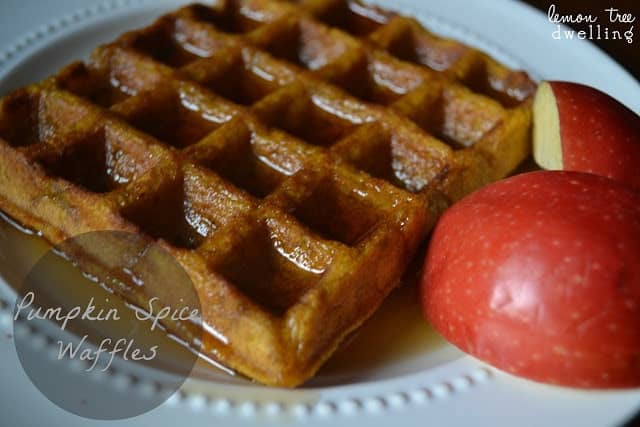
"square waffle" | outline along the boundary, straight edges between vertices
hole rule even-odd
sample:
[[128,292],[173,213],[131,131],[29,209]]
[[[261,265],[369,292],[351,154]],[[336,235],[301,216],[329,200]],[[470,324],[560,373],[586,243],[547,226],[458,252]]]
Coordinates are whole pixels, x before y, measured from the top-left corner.
[[219,333],[205,334],[203,350],[222,363],[264,384],[295,387],[310,378],[348,335],[360,326],[399,282],[405,268],[442,211],[465,194],[514,170],[529,154],[530,104],[535,85],[525,73],[508,69],[476,49],[431,34],[414,20],[355,0],[307,0],[292,2],[265,0],[238,0],[187,6],[161,17],[148,27],[125,34],[112,43],[98,47],[86,63],[73,63],[43,82],[13,92],[0,100],[0,208],[23,224],[39,231],[53,243],[90,230],[119,230],[148,235],[175,257],[190,275],[201,299],[203,319]]

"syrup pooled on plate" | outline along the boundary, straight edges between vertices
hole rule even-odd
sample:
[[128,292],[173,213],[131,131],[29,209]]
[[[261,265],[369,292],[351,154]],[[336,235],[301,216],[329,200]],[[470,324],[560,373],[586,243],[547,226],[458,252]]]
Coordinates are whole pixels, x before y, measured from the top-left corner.
[[319,375],[346,374],[350,372],[369,371],[379,368],[383,368],[391,362],[398,362],[404,359],[418,356],[430,351],[440,349],[446,342],[427,324],[422,315],[419,300],[419,293],[416,284],[403,284],[392,292],[378,310],[327,363],[321,370]]
[[[30,313],[29,321],[60,309],[60,314],[49,318],[52,324],[58,323],[62,330],[69,331],[77,337],[85,335],[86,341],[96,345],[106,338],[113,340],[135,333],[135,338],[144,348],[158,347],[162,349],[152,363],[155,368],[174,373],[184,370],[183,364],[194,358],[194,351],[183,344],[181,340],[171,336],[162,324],[152,327],[150,313],[142,307],[135,307],[97,282],[97,278],[82,272],[36,233],[23,228],[0,212],[0,276],[18,294],[16,308],[21,314]],[[52,327],[41,330],[49,342],[55,342],[60,331]],[[169,276],[172,265],[166,263],[166,268],[160,271]],[[115,245],[124,251],[123,241],[116,241]],[[71,315],[72,310],[81,309],[82,315]],[[63,326],[59,323],[65,316],[69,317]],[[150,286],[144,285],[148,292]],[[25,301],[30,301],[25,308]]]

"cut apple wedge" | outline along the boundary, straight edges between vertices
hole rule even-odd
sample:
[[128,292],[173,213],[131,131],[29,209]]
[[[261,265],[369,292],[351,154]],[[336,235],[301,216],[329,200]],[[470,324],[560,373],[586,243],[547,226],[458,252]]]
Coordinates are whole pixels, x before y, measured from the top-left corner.
[[544,169],[588,172],[608,177],[622,182],[635,189],[640,191],[640,117],[610,96],[596,89],[575,83],[561,82],[543,82],[539,87],[534,100],[533,150],[536,163]]
[[449,341],[464,351],[502,370],[541,382],[581,388],[640,388],[640,249],[640,194],[613,180],[587,173],[558,171],[536,171],[515,176],[487,186],[461,200],[444,213],[434,230],[423,270],[421,290],[423,312],[432,326]]

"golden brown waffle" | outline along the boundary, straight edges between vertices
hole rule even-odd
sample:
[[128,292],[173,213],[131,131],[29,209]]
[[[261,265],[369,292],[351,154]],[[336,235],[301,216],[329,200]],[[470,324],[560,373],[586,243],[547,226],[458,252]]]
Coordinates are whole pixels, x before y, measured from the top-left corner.
[[96,50],[87,64],[73,63],[49,80],[5,96],[0,105],[0,208],[54,243],[83,232],[106,229],[130,231],[151,236],[177,258],[192,278],[201,299],[205,320],[218,334],[206,334],[204,349],[223,363],[265,384],[294,387],[312,376],[346,336],[371,315],[398,281],[415,251],[444,207],[472,190],[513,171],[529,152],[530,98],[535,86],[525,73],[511,71],[480,52],[459,43],[432,35],[414,20],[351,0],[312,0],[293,3],[264,0],[241,0],[185,7]]

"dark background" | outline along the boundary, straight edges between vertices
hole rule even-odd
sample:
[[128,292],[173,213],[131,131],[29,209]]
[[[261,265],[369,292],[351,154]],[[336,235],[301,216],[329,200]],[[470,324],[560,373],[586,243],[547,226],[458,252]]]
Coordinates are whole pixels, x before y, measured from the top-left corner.
[[[628,70],[636,79],[640,81],[640,0],[554,0],[520,0],[540,10],[546,14],[551,4],[556,4],[556,13],[575,15],[579,13],[583,14],[591,14],[598,17],[598,24],[607,25],[612,29],[625,28],[633,24],[633,43],[629,44],[624,40],[594,40],[593,42],[605,51]],[[603,10],[611,7],[620,9],[620,13],[631,13],[636,16],[636,21],[632,24],[609,24],[608,13]],[[588,30],[588,24],[575,24],[571,26],[578,30]]]

